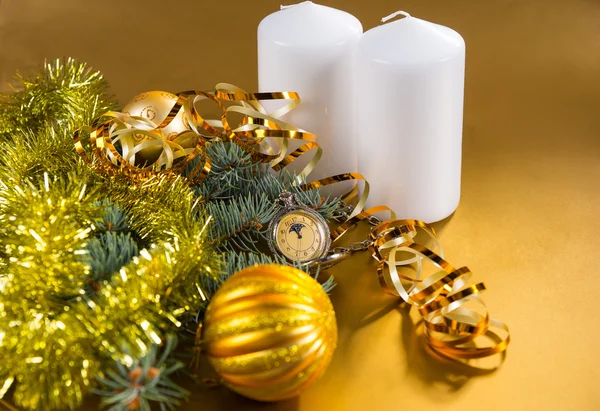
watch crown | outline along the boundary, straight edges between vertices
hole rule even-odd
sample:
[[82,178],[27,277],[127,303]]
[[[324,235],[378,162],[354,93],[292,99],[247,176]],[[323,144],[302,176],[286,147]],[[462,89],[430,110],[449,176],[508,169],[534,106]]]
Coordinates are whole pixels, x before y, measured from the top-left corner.
[[292,207],[294,207],[295,203],[295,195],[287,190],[283,190],[279,197],[279,202],[287,208]]

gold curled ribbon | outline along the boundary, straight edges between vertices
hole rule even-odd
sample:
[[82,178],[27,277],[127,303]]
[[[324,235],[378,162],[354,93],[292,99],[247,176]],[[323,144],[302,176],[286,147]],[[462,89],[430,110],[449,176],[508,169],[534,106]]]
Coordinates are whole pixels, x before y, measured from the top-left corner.
[[[186,169],[186,181],[195,186],[203,181],[210,172],[211,160],[206,153],[207,143],[216,139],[232,142],[237,145],[255,161],[269,164],[275,170],[280,170],[304,155],[313,152],[312,158],[296,178],[299,184],[314,169],[322,154],[322,149],[315,141],[315,135],[278,119],[293,109],[301,102],[296,92],[250,93],[230,84],[220,82],[213,91],[186,91],[178,93],[164,120],[158,125],[142,117],[116,112],[107,112],[89,127],[77,131],[73,137],[76,151],[89,166],[104,174],[111,175],[122,175],[135,182],[143,182],[157,175],[181,175]],[[150,147],[162,148],[159,158],[149,165],[140,166],[135,164],[135,154]],[[222,113],[220,119],[206,119],[197,111],[196,102],[206,100],[216,104]],[[168,127],[182,110],[187,129],[166,139],[160,131]],[[270,114],[266,112],[259,100],[289,100],[287,104]],[[305,140],[305,144],[288,154],[288,143],[290,139]],[[243,116],[241,124],[235,128],[231,126],[229,117],[234,112]],[[266,137],[279,142],[280,152],[275,152],[264,144]],[[182,141],[189,142],[192,138],[196,141],[193,147],[187,148],[182,145]],[[143,136],[146,140],[136,145],[132,136]],[[82,137],[88,131],[89,141]]]
[[[510,339],[509,328],[500,321],[490,318],[486,308],[479,296],[486,288],[483,283],[469,284],[472,273],[467,267],[455,268],[444,259],[444,254],[433,227],[423,221],[403,219],[397,221],[395,212],[386,206],[378,206],[363,210],[368,196],[369,185],[362,175],[355,173],[346,173],[302,185],[302,190],[309,190],[344,181],[363,180],[365,185],[357,204],[349,217],[331,232],[332,241],[336,241],[362,221],[367,220],[384,211],[389,212],[390,218],[384,221],[378,220],[370,232],[370,250],[374,259],[378,261],[377,273],[382,288],[388,293],[399,296],[406,303],[416,307],[421,315],[425,328],[424,334],[427,346],[432,352],[445,359],[463,363],[472,368],[491,371],[499,366],[489,367],[474,365],[468,361],[506,352]],[[425,234],[425,239],[432,244],[430,249],[416,241],[419,233]],[[426,263],[438,268],[436,272],[423,278]],[[407,275],[399,271],[399,267],[412,267],[414,275]]]
[[[492,367],[475,365],[470,360],[488,357],[505,352],[510,341],[510,334],[507,325],[498,320],[491,318],[479,294],[487,289],[483,283],[470,283],[471,271],[466,267],[456,268],[444,259],[442,249],[434,230],[430,225],[418,220],[391,220],[380,222],[371,229],[370,238],[372,255],[378,262],[377,273],[382,288],[388,293],[399,296],[406,303],[416,307],[421,315],[424,326],[424,337],[428,348],[435,354],[448,360],[460,362],[472,368],[483,370],[492,370],[498,367],[500,363]],[[347,221],[338,227],[332,236],[336,239],[356,225],[382,209],[377,207],[365,211]],[[422,244],[415,242],[419,232],[425,233],[436,252]],[[427,263],[436,268],[436,272],[424,277],[424,267]],[[414,271],[411,276],[399,271],[401,267],[410,268]]]

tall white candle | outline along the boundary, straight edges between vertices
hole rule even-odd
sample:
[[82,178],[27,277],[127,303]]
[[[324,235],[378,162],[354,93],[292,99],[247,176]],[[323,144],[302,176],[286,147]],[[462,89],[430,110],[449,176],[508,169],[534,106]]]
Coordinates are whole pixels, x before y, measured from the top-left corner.
[[292,6],[287,6],[263,19],[258,28],[258,62],[259,90],[263,92],[274,91],[297,91],[302,99],[301,105],[283,118],[291,124],[317,134],[317,141],[323,149],[323,156],[317,168],[311,175],[312,179],[357,170],[356,144],[351,137],[352,127],[352,51],[362,32],[362,25],[355,17],[343,11],[306,1]]
[[460,193],[463,100],[464,90],[465,46],[463,38],[452,29],[413,17],[402,11],[385,18],[384,22],[400,13],[407,17],[374,28],[366,32],[358,43],[355,58],[356,127],[359,155],[358,168],[371,184],[370,205],[385,204],[394,209],[401,218],[419,219],[428,222],[438,221],[452,214],[458,205]]

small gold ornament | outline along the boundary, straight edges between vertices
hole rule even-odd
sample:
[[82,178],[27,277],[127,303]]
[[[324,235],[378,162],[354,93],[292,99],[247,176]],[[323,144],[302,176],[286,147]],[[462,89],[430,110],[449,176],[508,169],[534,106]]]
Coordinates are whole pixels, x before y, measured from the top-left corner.
[[[122,112],[127,115],[141,117],[152,122],[155,126],[159,126],[167,117],[171,109],[178,98],[175,94],[162,91],[148,91],[140,94],[136,96],[128,103],[123,108]],[[193,148],[196,143],[196,138],[190,138],[191,134],[187,133],[183,135],[179,134],[191,130],[184,116],[184,111],[182,107],[177,114],[169,124],[163,128],[156,129],[153,133],[163,140],[176,142],[184,148]],[[135,163],[139,165],[146,164],[150,164],[156,162],[163,151],[163,145],[156,144],[142,149],[136,153]],[[157,139],[144,134],[140,133],[131,135],[134,146]]]
[[210,362],[227,386],[239,394],[261,401],[277,401],[295,396],[323,374],[331,359],[337,343],[337,328],[334,310],[328,296],[318,282],[299,269],[281,265],[270,264],[253,266],[236,273],[222,285],[212,299],[207,309],[203,330],[204,347]]

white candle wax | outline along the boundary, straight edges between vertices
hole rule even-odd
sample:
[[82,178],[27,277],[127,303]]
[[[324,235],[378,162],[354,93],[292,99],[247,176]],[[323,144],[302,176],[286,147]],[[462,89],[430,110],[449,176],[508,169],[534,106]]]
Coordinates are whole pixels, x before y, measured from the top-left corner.
[[355,116],[359,155],[358,164],[359,170],[371,183],[369,206],[384,204],[394,209],[400,218],[412,218],[431,222],[438,221],[452,214],[459,204],[460,192],[463,100],[464,90],[465,47],[464,39],[452,29],[409,16],[402,11],[391,15],[403,14],[408,17],[373,28],[366,32],[358,43],[355,58]]
[[[311,179],[347,172],[355,171],[357,166],[356,142],[351,138],[352,128],[352,49],[362,33],[361,23],[353,16],[345,12],[306,1],[283,9],[264,18],[258,28],[258,62],[259,88],[260,92],[279,91],[297,91],[303,103],[282,119],[296,126],[316,134],[317,141],[324,151],[320,163],[311,175]],[[274,110],[274,105],[266,104],[267,109]]]

